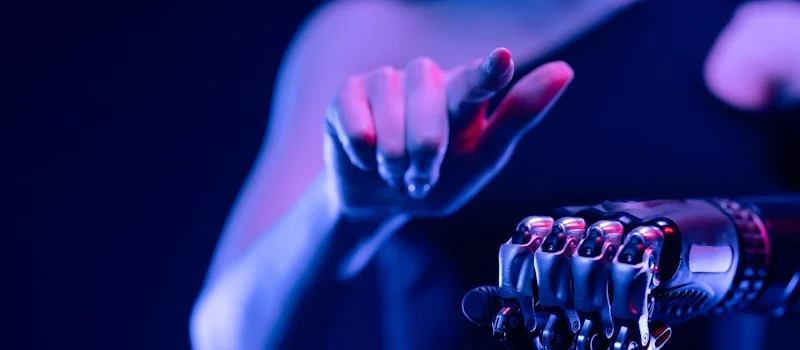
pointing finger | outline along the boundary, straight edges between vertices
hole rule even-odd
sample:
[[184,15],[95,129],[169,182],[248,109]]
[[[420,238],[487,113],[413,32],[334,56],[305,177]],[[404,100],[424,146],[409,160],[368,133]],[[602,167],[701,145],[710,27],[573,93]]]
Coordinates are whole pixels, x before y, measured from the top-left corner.
[[494,50],[488,58],[477,61],[470,65],[461,67],[452,72],[447,88],[448,96],[448,106],[451,122],[454,126],[469,125],[473,118],[483,114],[478,113],[488,100],[498,91],[504,88],[512,79],[514,72],[514,64],[509,51],[503,47]]

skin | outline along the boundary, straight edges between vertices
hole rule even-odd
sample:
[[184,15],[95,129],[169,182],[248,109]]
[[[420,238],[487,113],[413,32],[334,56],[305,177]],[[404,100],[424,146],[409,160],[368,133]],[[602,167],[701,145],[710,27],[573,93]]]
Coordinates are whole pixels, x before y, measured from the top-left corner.
[[790,1],[753,2],[741,6],[730,22],[723,30],[709,54],[705,68],[704,75],[709,90],[723,101],[734,107],[756,113],[773,107],[794,108],[800,99],[800,12],[800,3]]
[[[380,243],[412,217],[443,217],[461,207],[501,170],[520,138],[533,128],[575,75],[566,62],[548,62],[524,77],[515,85],[492,115],[486,115],[486,100],[508,83],[514,71],[513,59],[527,62],[556,49],[632,4],[624,1],[599,1],[589,5],[556,5],[540,2],[493,1],[491,7],[481,2],[445,1],[422,4],[383,2],[343,2],[327,5],[311,16],[286,56],[276,90],[270,128],[261,153],[226,226],[204,288],[192,316],[191,328],[194,347],[240,349],[277,347],[286,327],[277,313],[251,310],[292,310],[299,290],[308,290],[308,279],[335,272],[314,270],[328,243],[339,240],[335,223],[345,218],[357,223],[367,237],[377,237],[347,257],[335,258],[340,280],[355,275]],[[800,98],[800,3],[772,1],[745,5],[738,11],[710,51],[704,73],[707,86],[716,97],[734,107],[755,113],[771,108],[777,100],[787,107]],[[541,21],[520,17],[518,13],[541,13]]]
[[[526,62],[541,56],[590,29],[615,12],[628,6],[628,2],[604,1],[581,7],[555,7],[537,2],[499,1],[490,6],[480,2],[445,1],[416,5],[393,1],[363,2],[341,1],[324,6],[311,16],[287,53],[278,80],[265,143],[225,228],[210,271],[211,277],[235,260],[286,213],[325,167],[322,125],[331,99],[350,77],[367,74],[373,70],[388,66],[401,69],[418,57],[429,57],[441,70],[448,71],[486,56],[499,46],[507,48],[517,61]],[[542,23],[529,17],[517,20],[519,12],[540,13],[555,24]],[[497,21],[501,18],[513,18],[515,21]]]

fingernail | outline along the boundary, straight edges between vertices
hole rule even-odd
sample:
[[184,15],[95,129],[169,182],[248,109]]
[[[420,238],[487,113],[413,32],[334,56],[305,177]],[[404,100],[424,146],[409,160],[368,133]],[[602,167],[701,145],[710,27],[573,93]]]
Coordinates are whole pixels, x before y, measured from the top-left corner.
[[430,183],[424,182],[412,182],[407,185],[407,191],[410,197],[416,199],[421,199],[425,197],[429,192],[431,188]]
[[504,49],[496,49],[483,63],[483,69],[484,73],[482,85],[485,89],[492,90],[497,90],[503,88],[512,79],[514,71],[513,68],[513,61],[508,51]]
[[562,60],[557,60],[559,61],[554,61],[547,64],[552,66],[559,67],[559,69],[565,70],[563,75],[567,77],[567,85],[573,80],[575,73],[573,68],[566,62]]
[[490,55],[487,59],[482,62],[482,67],[485,75],[491,75],[495,70],[497,66],[497,63],[493,56]]
[[490,55],[487,61],[490,63],[487,66],[487,70],[491,72],[495,72],[500,73],[507,71],[510,67],[513,61],[510,53],[507,49],[503,48],[498,48],[493,51]]

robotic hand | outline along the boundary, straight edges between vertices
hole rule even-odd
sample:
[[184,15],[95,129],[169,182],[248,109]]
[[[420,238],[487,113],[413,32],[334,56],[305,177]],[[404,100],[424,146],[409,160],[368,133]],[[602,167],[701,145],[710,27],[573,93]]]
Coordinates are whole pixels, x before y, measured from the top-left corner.
[[[668,324],[677,324],[699,315],[740,310],[768,311],[779,315],[791,310],[795,302],[795,287],[800,279],[797,267],[800,260],[791,256],[792,247],[800,247],[800,228],[789,219],[800,218],[800,199],[783,197],[743,200],[713,199],[606,202],[596,206],[558,208],[548,215],[527,217],[520,222],[514,235],[499,249],[499,285],[474,288],[465,295],[462,306],[465,316],[476,325],[490,326],[494,335],[511,349],[606,349],[621,350],[660,349],[673,334]],[[770,246],[783,246],[776,256]]]

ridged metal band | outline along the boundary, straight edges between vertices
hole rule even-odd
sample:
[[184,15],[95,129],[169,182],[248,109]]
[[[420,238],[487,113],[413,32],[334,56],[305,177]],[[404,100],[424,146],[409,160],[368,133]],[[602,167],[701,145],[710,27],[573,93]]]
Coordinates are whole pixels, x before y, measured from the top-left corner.
[[712,309],[712,313],[718,314],[746,307],[751,302],[759,297],[763,291],[770,262],[770,244],[767,231],[762,220],[754,210],[738,202],[728,199],[713,199],[712,201],[733,219],[738,231],[740,249],[739,262],[734,280],[733,286],[717,306]]

